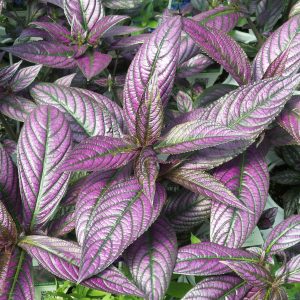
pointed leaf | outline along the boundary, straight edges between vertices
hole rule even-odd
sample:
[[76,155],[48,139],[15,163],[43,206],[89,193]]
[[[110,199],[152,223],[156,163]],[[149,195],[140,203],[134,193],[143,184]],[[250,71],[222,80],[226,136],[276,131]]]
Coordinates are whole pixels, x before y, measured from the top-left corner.
[[233,262],[235,261],[252,262],[250,263],[258,262],[259,259],[252,254],[244,250],[227,248],[227,247],[208,242],[202,242],[198,244],[194,244],[186,246],[179,248],[178,252],[177,261],[174,272],[179,274],[194,275],[204,276],[209,275],[219,275],[231,272],[230,268],[221,263],[223,261],[229,261]]
[[289,260],[289,261],[276,271],[275,276],[278,277],[282,277],[282,282],[287,283],[299,283],[300,281],[300,255],[297,255]]
[[[300,40],[300,17],[299,15],[292,18],[286,22],[273,33],[267,40],[257,54],[254,60],[253,65],[253,79],[256,80],[262,79],[270,66],[274,62],[279,59],[281,60],[285,60],[283,76],[287,76],[293,74],[297,72],[300,66],[300,56],[298,55],[298,51]],[[284,56],[287,55],[287,58]]]
[[163,299],[166,291],[169,285],[175,264],[177,255],[177,241],[175,232],[168,222],[164,218],[160,218],[151,226],[149,230],[145,233],[126,250],[125,255],[125,261],[128,266],[134,281],[137,285],[145,294],[145,299]]
[[209,219],[210,215],[211,202],[209,198],[191,192],[186,190],[181,191],[183,192],[178,193],[168,201],[167,205],[164,212],[169,221],[176,232],[185,232],[190,230],[194,227],[198,225],[203,221]]
[[188,94],[183,91],[179,91],[176,96],[175,99],[177,103],[177,107],[180,113],[181,111],[182,113],[191,111],[193,108],[193,101],[189,94]]
[[[98,135],[120,137],[121,131],[115,117],[116,113],[115,108],[116,105],[112,105],[110,101],[106,97],[99,95],[101,97],[98,102],[95,99],[92,92],[87,91],[80,89],[71,88],[55,84],[47,83],[38,83],[31,90],[31,94],[35,101],[40,104],[44,104],[53,105],[65,113],[69,121],[75,140],[80,141],[86,137]],[[99,101],[104,98],[105,100]]]
[[222,276],[218,276],[207,278],[201,281],[183,297],[183,300],[196,300],[200,299],[205,300],[217,299],[221,299],[225,297],[224,299],[229,300],[234,300],[243,299],[249,289],[245,282],[238,277],[233,275],[226,275]]
[[79,278],[79,282],[102,271],[121,255],[122,252],[142,234],[145,232],[158,216],[165,201],[166,195],[162,186],[157,185],[156,194],[152,205],[150,201],[143,193],[141,187],[136,179],[128,179],[120,183],[117,183],[108,188],[103,195],[100,203],[92,212],[87,229],[87,233],[83,244],[80,269]]
[[269,176],[268,167],[262,152],[255,147],[251,147],[240,156],[219,168],[214,172],[214,176],[223,183],[226,187],[232,191],[243,204],[253,212],[253,214],[232,208],[219,202],[212,201],[210,225],[210,240],[215,243],[233,248],[240,248],[254,229],[263,211],[268,197],[269,183]]
[[104,16],[104,9],[102,5],[102,0],[92,0],[88,1],[84,0],[85,1],[79,0],[64,0],[64,9],[65,15],[70,25],[72,25],[73,16],[75,16],[82,25],[85,30],[87,31],[92,29],[96,22]]
[[180,65],[187,61],[193,57],[200,53],[201,50],[200,49],[191,37],[183,32],[182,32],[180,45],[179,52],[178,65]]
[[9,85],[13,92],[17,92],[22,90],[29,86],[35,79],[37,76],[42,67],[42,65],[37,65],[33,66],[24,68],[17,72],[17,73],[13,78]]
[[129,162],[135,158],[138,153],[136,146],[120,139],[109,137],[99,136],[95,136],[84,140],[74,148],[65,160],[60,167],[61,170],[66,171],[75,171],[79,170],[90,171],[102,171],[114,169],[121,167],[125,165]]
[[[79,269],[78,265],[80,258],[81,249],[75,242],[70,242],[55,238],[51,238],[44,236],[39,236],[34,235],[25,237],[19,242],[19,246],[23,248],[47,270],[56,276],[65,280],[69,280],[73,282],[77,281]],[[119,294],[119,293],[140,296],[143,294],[120,272],[115,267],[111,267],[103,272],[81,283],[84,286],[105,291],[110,293]]]
[[74,57],[78,55],[78,51],[75,47],[67,46],[60,44],[56,44],[51,42],[43,41],[37,41],[29,43],[23,44],[18,44],[10,47],[2,48],[4,50],[22,59],[35,63],[44,65],[49,67],[67,69],[77,67],[75,62]]
[[223,66],[226,71],[241,85],[246,84],[250,81],[251,75],[251,70],[250,63],[245,53],[241,47],[230,37],[226,34],[220,31],[214,29],[199,25],[194,21],[184,18],[183,21],[184,29],[197,44],[200,48],[203,51],[214,60]]
[[17,229],[12,218],[8,212],[6,208],[2,202],[0,200],[0,249],[7,247],[11,246],[10,245],[15,243],[17,239]]
[[190,171],[179,168],[167,174],[167,178],[176,183],[198,194],[202,195],[230,206],[238,208],[249,212],[249,210],[235,195],[218,180],[211,175],[205,172],[201,171]]
[[271,255],[288,248],[300,242],[300,215],[295,215],[288,218],[277,225],[273,229],[268,236],[264,243],[263,248],[266,252],[266,253]]
[[136,114],[143,96],[146,90],[154,71],[157,73],[158,88],[163,106],[167,103],[168,98],[172,88],[175,75],[178,55],[181,29],[181,18],[177,16],[166,21],[156,29],[141,47],[132,62],[129,68],[126,79],[123,98],[124,104],[124,112],[129,132],[133,135],[135,132]]
[[264,230],[272,228],[273,225],[275,221],[275,219],[277,215],[278,209],[278,207],[274,207],[264,210],[258,222],[257,226],[258,226],[260,230]]
[[54,83],[58,85],[62,85],[68,87],[70,87],[73,80],[76,75],[76,73],[75,73],[68,75],[60,78],[55,81]]
[[283,170],[275,173],[271,178],[271,180],[279,184],[288,185],[296,185],[300,184],[300,172],[290,169],[286,169],[288,170]]
[[243,261],[233,261],[229,260],[231,261],[222,261],[222,263],[226,265],[236,273],[243,279],[253,286],[263,287],[267,286],[273,282],[271,274],[263,267],[258,264],[254,263],[251,263]]
[[28,116],[36,107],[36,105],[31,101],[18,95],[12,94],[2,98],[0,101],[0,109],[1,113],[12,119],[22,122],[26,122],[25,121]]
[[103,0],[103,4],[107,7],[113,9],[133,9],[141,5],[144,1],[145,0]]
[[10,66],[5,67],[0,69],[0,86],[3,86],[7,84],[11,79],[17,71],[22,62],[23,61],[20,61]]
[[274,77],[276,76],[280,76],[284,74],[286,63],[288,59],[288,50],[287,50],[282,53],[270,64],[263,77],[263,79],[268,78]]
[[60,201],[66,189],[70,175],[59,171],[55,167],[67,156],[71,149],[72,144],[71,133],[67,120],[61,112],[54,107],[48,106],[40,106],[30,114],[25,123],[20,135],[17,152],[18,167],[21,193],[24,211],[23,212],[24,225],[27,230],[39,229],[49,220]]
[[112,58],[110,55],[99,53],[101,52],[93,51],[88,51],[83,56],[76,59],[76,62],[83,74],[88,80],[102,72],[110,63]]

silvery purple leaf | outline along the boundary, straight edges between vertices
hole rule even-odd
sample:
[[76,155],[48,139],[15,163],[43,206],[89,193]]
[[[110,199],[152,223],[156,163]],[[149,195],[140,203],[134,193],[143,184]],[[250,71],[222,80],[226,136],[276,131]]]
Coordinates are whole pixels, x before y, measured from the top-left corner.
[[16,242],[17,238],[17,229],[13,220],[3,203],[0,200],[0,229],[1,227],[0,236],[0,248],[1,250],[5,248],[6,247],[8,248]]
[[141,185],[146,196],[147,196],[152,202],[155,194],[156,181],[159,171],[159,164],[157,156],[155,152],[150,148],[143,148],[140,153],[136,161],[135,166],[135,175]]
[[103,0],[103,2],[104,6],[105,6],[112,9],[133,9],[138,7],[142,4],[144,0]]
[[111,16],[106,16],[97,21],[93,27],[90,31],[88,35],[88,42],[93,45],[94,44],[98,44],[100,39],[105,33],[111,29],[117,24],[129,18],[128,16],[110,15]]
[[49,220],[64,194],[68,184],[69,174],[57,171],[56,167],[70,152],[72,145],[71,131],[69,127],[68,122],[62,113],[54,107],[48,106],[38,106],[28,117],[22,129],[18,143],[17,154],[20,188],[23,205],[23,217],[24,225],[27,230],[34,230],[39,229]]
[[211,175],[203,171],[191,171],[179,168],[166,175],[168,179],[188,189],[197,194],[199,194],[220,202],[226,205],[238,208],[249,212],[249,209],[227,188],[218,180]]
[[49,67],[67,69],[76,67],[74,57],[78,56],[81,52],[76,48],[72,46],[66,46],[62,44],[58,44],[50,42],[44,41],[37,41],[29,43],[23,44],[19,44],[9,47],[1,48],[4,50],[22,59],[35,63],[44,65]]
[[300,3],[298,0],[292,7],[289,13],[289,18],[290,18],[296,15],[299,15],[300,11]]
[[11,156],[16,152],[17,144],[16,142],[10,139],[5,139],[0,143],[2,143],[4,150]]
[[42,65],[35,65],[33,66],[24,68],[19,71],[18,71],[9,84],[10,87],[13,92],[17,92],[22,90],[29,86],[35,79],[37,76],[42,67]]
[[115,116],[118,112],[115,111],[116,105],[112,105],[110,100],[103,96],[99,95],[96,102],[96,93],[94,93],[80,89],[71,88],[55,84],[47,83],[38,83],[31,90],[31,94],[35,101],[40,104],[46,104],[55,106],[66,114],[76,141],[80,141],[88,136],[104,135],[111,136],[120,137],[121,131]]
[[1,113],[12,119],[22,122],[25,122],[26,119],[29,114],[36,108],[36,104],[29,100],[20,96],[13,94],[3,97],[0,101],[0,109]]
[[199,283],[184,296],[182,300],[199,300],[199,299],[203,300],[222,299],[224,296],[226,300],[242,300],[246,294],[249,289],[245,282],[238,277],[233,275],[224,275],[222,276],[218,276],[210,277],[200,281]]
[[192,17],[193,20],[203,25],[205,25],[210,28],[216,29],[221,31],[228,32],[232,30],[236,25],[238,21],[240,14],[237,10],[236,8],[229,6],[221,6],[196,15]]
[[58,85],[62,85],[68,87],[70,87],[73,80],[76,75],[76,73],[71,74],[66,76],[64,76],[56,80],[54,83]]
[[[268,289],[263,287],[259,287],[253,286],[248,292],[245,297],[245,300],[249,300],[264,299],[267,294]],[[282,298],[281,300],[283,300]]]
[[182,113],[191,111],[193,108],[193,101],[189,94],[183,91],[179,91],[175,97],[175,99],[177,103],[177,107],[180,113],[181,111]]
[[237,197],[253,214],[232,208],[219,202],[212,201],[210,225],[210,240],[215,243],[233,248],[240,248],[254,229],[263,211],[268,197],[269,183],[269,177],[268,166],[261,151],[254,146],[245,152],[235,159],[225,164],[214,171],[214,176],[236,195]]
[[124,48],[131,49],[135,49],[139,46],[143,44],[145,41],[149,39],[150,34],[138,34],[140,35],[129,36],[118,39],[111,44],[110,48],[113,49],[123,49],[124,51]]
[[204,70],[213,63],[213,60],[211,59],[207,56],[203,54],[197,54],[197,55],[184,62],[177,67],[177,72],[176,76],[180,78],[184,78],[196,75],[203,71]]
[[209,242],[200,242],[202,243],[190,245],[179,248],[178,253],[177,260],[174,272],[178,274],[193,275],[205,276],[210,275],[220,275],[226,273],[230,273],[231,269],[220,262],[224,261],[228,261],[232,262],[237,261],[248,262],[253,263],[258,262],[258,258],[252,254],[244,250],[237,249],[233,249],[223,246],[219,245]]
[[[19,246],[24,249],[34,258],[47,270],[56,276],[65,280],[69,280],[73,282],[77,282],[79,269],[78,266],[80,258],[81,248],[76,243],[65,241],[60,239],[43,236],[32,235],[24,237],[19,243]],[[130,295],[143,296],[142,292],[119,271],[115,267],[110,267],[101,273],[81,283],[84,286],[96,289],[100,289],[107,292],[117,294],[121,293]]]
[[47,22],[32,22],[31,24],[37,27],[38,28],[45,30],[51,37],[53,40],[67,45],[71,43],[71,32],[68,30],[63,26],[57,23]]
[[300,281],[300,255],[297,255],[289,260],[289,261],[277,270],[275,274],[276,278],[281,277],[281,281],[284,283],[299,283]]
[[138,153],[137,146],[117,138],[101,136],[90,137],[84,140],[79,144],[75,146],[60,166],[60,170],[65,171],[102,171],[114,169],[121,167],[125,165],[136,157]]
[[79,276],[79,282],[80,282],[102,271],[121,255],[124,250],[146,231],[159,215],[166,197],[166,192],[162,186],[157,185],[156,193],[152,204],[148,198],[143,194],[141,186],[136,179],[130,178],[121,182],[115,184],[109,187],[102,196],[101,202],[93,211],[90,217],[82,249],[82,253]]
[[177,241],[175,232],[166,219],[160,218],[137,240],[126,250],[124,257],[134,281],[137,285],[145,294],[145,299],[163,299],[170,282],[177,255]]
[[182,32],[181,37],[179,52],[178,65],[180,65],[187,61],[193,57],[200,53],[200,49],[190,36]]
[[[285,60],[284,72],[282,72],[282,76],[287,76],[293,74],[297,72],[300,66],[300,58],[298,54],[298,50],[300,41],[300,35],[299,31],[300,25],[300,17],[299,15],[292,18],[286,22],[273,33],[267,40],[257,54],[254,60],[253,65],[253,79],[258,80],[263,78],[270,65],[278,59]],[[284,53],[288,56],[287,58],[282,54]]]
[[15,247],[9,261],[6,277],[3,288],[0,292],[0,300],[5,300],[9,299],[14,300],[24,300],[22,299],[31,300],[35,300],[34,291],[34,286],[33,279],[31,273],[32,260],[22,249]]
[[250,285],[257,287],[265,287],[272,284],[273,280],[272,276],[267,269],[260,265],[256,263],[244,261],[235,261],[229,260],[231,261],[222,261],[221,263],[225,264],[226,265],[236,273],[243,279],[247,281]]
[[263,79],[268,78],[279,76],[283,75],[285,70],[287,59],[288,61],[288,55],[289,51],[287,50],[286,50],[282,53],[270,64],[263,77]]
[[264,230],[268,229],[272,227],[275,221],[276,216],[278,211],[278,207],[274,207],[264,210],[257,224],[260,230]]
[[84,30],[88,31],[92,29],[96,22],[104,16],[104,9],[102,5],[102,0],[64,0],[64,9],[65,15],[70,25],[72,25],[73,16],[75,16],[82,25]]
[[184,189],[176,194],[168,200],[166,207],[164,211],[165,215],[176,232],[185,232],[190,230],[194,227],[198,225],[203,221],[209,219],[210,215],[211,201],[209,198],[191,192]]
[[194,21],[189,19],[183,18],[184,31],[187,32],[200,48],[203,51],[214,60],[223,66],[224,68],[240,85],[249,83],[251,76],[251,68],[250,63],[245,53],[241,47],[229,36],[225,33],[214,29],[199,25]]
[[110,55],[99,53],[101,52],[93,51],[87,51],[83,56],[76,59],[76,62],[83,74],[88,80],[102,72],[110,63],[112,58]]
[[300,215],[293,215],[280,223],[276,226],[272,230],[265,241],[263,248],[268,255],[271,255],[288,248],[300,242]]
[[125,81],[126,75],[117,75],[113,78],[106,77],[102,77],[93,81],[93,82],[102,87],[109,87],[110,83],[110,81],[112,81],[114,86],[117,87],[123,87],[125,83]]
[[256,256],[262,260],[263,260],[269,264],[274,265],[275,263],[274,258],[272,256],[266,257],[265,258],[265,254],[262,248],[260,247],[250,247],[246,249],[247,251],[252,253],[256,255]]
[[155,146],[156,150],[161,153],[172,154],[178,154],[207,148],[212,147],[234,141],[242,140],[244,136],[243,132],[233,130],[228,127],[209,121],[199,119],[199,120],[192,121],[180,124],[175,126],[164,136],[160,138],[160,143]]
[[163,125],[163,106],[161,101],[161,97],[159,89],[158,82],[157,74],[155,71],[148,83],[146,87],[138,108],[136,118],[136,135],[141,145],[146,146],[152,145],[160,136]]
[[83,27],[83,26],[79,20],[78,19],[76,15],[73,15],[72,19],[71,28],[71,36],[76,40],[86,39],[87,33]]
[[15,74],[17,71],[22,62],[23,61],[20,61],[10,66],[5,67],[0,69],[0,86],[3,86],[7,84]]
[[132,62],[128,70],[124,90],[124,94],[123,98],[124,104],[124,113],[128,128],[129,133],[134,135],[135,131],[136,118],[136,114],[145,91],[155,69],[157,75],[158,87],[163,105],[166,104],[173,85],[176,70],[181,30],[181,18],[178,16],[169,19],[158,27],[141,47]]

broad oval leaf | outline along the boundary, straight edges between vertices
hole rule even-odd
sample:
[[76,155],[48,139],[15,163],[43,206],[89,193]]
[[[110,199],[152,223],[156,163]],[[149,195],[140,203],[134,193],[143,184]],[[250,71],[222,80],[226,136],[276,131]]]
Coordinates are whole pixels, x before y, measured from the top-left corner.
[[68,122],[62,113],[54,107],[48,106],[40,106],[30,114],[25,123],[20,135],[17,151],[18,168],[19,174],[20,188],[23,205],[23,217],[24,225],[27,230],[34,230],[39,229],[49,220],[60,201],[67,187],[69,174],[57,171],[56,166],[67,156],[71,149],[72,143],[71,131],[69,127]]
[[225,275],[221,276],[216,276],[207,278],[201,281],[192,289],[184,296],[182,300],[197,300],[202,299],[200,300],[222,299],[224,296],[226,300],[234,300],[243,299],[249,289],[245,281],[241,280],[239,277],[232,275]]
[[233,249],[223,246],[219,245],[209,242],[202,242],[198,244],[194,244],[186,246],[179,248],[178,253],[177,260],[174,272],[178,274],[195,275],[203,276],[210,275],[219,275],[231,272],[230,268],[221,263],[223,261],[229,261],[258,262],[259,259],[252,254],[244,250],[237,249]]
[[93,96],[98,94],[83,90],[49,83],[40,83],[31,88],[31,94],[35,101],[40,104],[44,104],[53,105],[65,113],[70,123],[70,125],[76,141],[81,141],[84,137],[89,136],[101,135],[108,136],[120,137],[121,133],[118,122],[115,117],[117,113],[115,110],[116,105],[112,105],[108,98],[100,95],[97,98]]
[[60,169],[64,171],[78,171],[82,170],[89,171],[104,171],[118,168],[123,166],[135,158],[138,153],[136,146],[120,139],[111,137],[99,136],[95,136],[86,139],[72,149],[72,150],[60,166]]
[[271,255],[290,247],[300,242],[300,215],[295,215],[288,218],[277,225],[273,229],[268,236],[264,243],[263,248],[268,255]]
[[19,61],[19,62],[13,64],[9,66],[4,67],[0,69],[0,86],[4,86],[4,85],[8,84],[17,71],[20,66],[22,62],[23,61]]
[[240,85],[249,83],[251,76],[251,68],[250,63],[245,53],[241,47],[230,37],[226,33],[204,26],[199,25],[195,21],[188,19],[184,18],[183,21],[184,30],[208,56],[223,66],[224,68]]
[[181,18],[177,16],[178,17],[171,18],[161,24],[151,35],[141,47],[132,62],[128,70],[125,83],[123,99],[124,103],[124,112],[129,132],[134,136],[136,121],[136,114],[143,96],[147,88],[154,71],[154,69],[157,75],[158,88],[163,105],[166,104],[173,85],[176,69],[179,50],[181,27]]
[[276,278],[281,277],[282,282],[287,283],[299,283],[300,281],[300,255],[298,255],[293,257],[289,260],[289,261],[276,271],[275,276],[278,277]]
[[214,176],[219,180],[237,196],[254,214],[250,214],[244,211],[231,208],[219,202],[212,201],[210,225],[210,240],[215,243],[233,248],[241,247],[255,227],[263,211],[268,197],[269,181],[269,174],[267,164],[261,151],[254,146],[248,149],[245,153],[214,171]]
[[193,193],[184,189],[184,190],[171,197],[167,203],[166,207],[164,212],[170,223],[176,232],[185,232],[190,230],[194,227],[198,225],[203,221],[209,219],[210,215],[211,202],[210,198]]
[[81,260],[79,278],[79,282],[102,271],[121,255],[122,252],[142,234],[146,231],[159,215],[166,197],[165,189],[161,186],[157,185],[156,193],[152,205],[148,198],[143,194],[142,189],[137,180],[130,178],[122,182],[117,183],[109,187],[103,195],[99,205],[95,208],[90,216],[90,220],[87,226],[87,232],[83,243]]
[[[43,236],[32,235],[24,237],[19,243],[19,246],[24,249],[34,258],[47,270],[56,276],[65,280],[69,280],[76,283],[77,282],[79,269],[78,266],[80,258],[81,248],[76,243],[65,241],[60,239]],[[100,289],[107,292],[115,294],[126,294],[139,296],[143,295],[134,284],[129,281],[125,276],[114,267],[109,267],[106,271],[80,283],[84,286],[96,289]]]
[[54,83],[60,85],[67,86],[65,87],[70,87],[73,80],[76,75],[76,73],[72,73],[72,74],[64,76],[56,80]]
[[176,96],[175,98],[179,112],[183,112],[182,113],[191,111],[192,109],[193,111],[193,101],[189,94],[183,91],[179,91]]
[[13,220],[3,203],[0,200],[0,249],[7,247],[11,246],[10,245],[15,243],[17,239],[17,229]]
[[164,218],[160,218],[137,240],[125,251],[125,261],[128,266],[134,281],[137,285],[145,294],[145,299],[163,299],[170,282],[177,255],[177,241],[175,232],[168,222]]
[[167,178],[176,183],[193,192],[207,197],[213,200],[218,201],[227,205],[241,209],[249,212],[249,210],[235,195],[218,180],[211,175],[203,171],[189,170],[179,168],[167,174]]
[[[297,72],[300,66],[300,57],[298,54],[298,50],[300,42],[300,17],[299,15],[292,18],[286,22],[273,33],[267,40],[259,51],[254,60],[253,65],[253,79],[256,80],[262,79],[270,65],[277,59],[281,60],[285,60],[284,66],[284,70],[282,73],[283,76],[287,76],[293,74]],[[286,52],[287,58],[282,54]]]

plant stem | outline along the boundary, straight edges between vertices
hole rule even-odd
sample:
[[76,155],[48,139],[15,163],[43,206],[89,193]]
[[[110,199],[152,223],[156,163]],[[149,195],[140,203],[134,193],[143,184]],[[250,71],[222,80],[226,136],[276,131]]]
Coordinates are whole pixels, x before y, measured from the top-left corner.
[[262,37],[254,23],[252,21],[250,17],[248,17],[246,18],[249,25],[257,39],[257,41],[260,48],[263,45],[264,41],[263,37]]
[[15,133],[10,126],[3,115],[0,112],[0,120],[2,124],[5,129],[5,130],[12,140],[17,141],[17,137]]

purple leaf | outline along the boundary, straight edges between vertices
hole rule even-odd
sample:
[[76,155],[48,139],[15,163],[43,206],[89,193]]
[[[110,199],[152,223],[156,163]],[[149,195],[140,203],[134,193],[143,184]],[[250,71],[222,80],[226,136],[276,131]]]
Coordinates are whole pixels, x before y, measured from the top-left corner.
[[61,170],[66,171],[83,171],[81,170],[90,171],[102,171],[114,169],[121,167],[125,165],[136,157],[137,153],[137,146],[134,145],[120,139],[116,138],[100,136],[95,136],[84,140],[74,148],[68,156],[64,161],[60,167]]
[[268,255],[271,255],[293,246],[299,242],[300,242],[300,215],[295,215],[288,218],[277,225],[273,229],[268,236],[264,243],[263,248]]
[[228,6],[221,6],[215,8],[199,14],[192,17],[193,20],[201,24],[213,29],[219,30],[224,32],[228,32],[232,30],[236,25],[238,21],[240,14],[236,9],[236,8]]
[[179,168],[167,174],[167,178],[176,183],[198,194],[202,195],[230,206],[238,208],[249,212],[249,210],[235,195],[218,180],[211,175],[205,172],[201,171],[190,171]]
[[71,133],[67,120],[61,112],[54,107],[48,106],[40,106],[28,116],[20,135],[17,152],[18,166],[21,193],[23,205],[23,213],[24,225],[27,230],[34,230],[39,229],[49,220],[64,194],[68,183],[69,174],[57,171],[56,166],[67,156],[71,149],[72,144]]
[[76,40],[85,40],[86,38],[87,33],[83,27],[83,26],[79,20],[77,19],[76,15],[73,15],[72,19],[71,28],[71,33],[72,37]]
[[199,120],[191,121],[177,125],[170,130],[163,138],[162,136],[159,144],[155,146],[156,150],[161,153],[172,154],[178,154],[187,152],[197,150],[208,148],[227,143],[227,142],[241,140],[244,136],[243,132],[233,130],[228,127],[214,123],[214,122],[203,120]]
[[275,221],[276,216],[278,211],[278,207],[274,207],[264,210],[258,222],[257,226],[258,226],[260,230],[264,230],[268,229],[272,227]]
[[281,277],[281,281],[285,283],[299,283],[300,281],[300,255],[297,255],[289,260],[289,261],[276,271],[275,275],[277,279],[278,278]]
[[0,101],[0,109],[1,113],[12,119],[22,122],[26,122],[25,121],[27,117],[36,107],[36,105],[31,101],[18,95],[12,94],[2,98]]
[[3,86],[7,84],[15,74],[17,71],[22,62],[23,61],[20,61],[10,66],[5,67],[0,69],[0,86]]
[[76,59],[76,62],[83,74],[88,80],[102,72],[110,63],[112,58],[110,55],[99,53],[101,52],[93,51],[88,51],[83,56]]
[[224,68],[240,85],[249,83],[251,76],[251,68],[250,63],[245,53],[241,47],[230,37],[226,34],[220,31],[214,29],[199,25],[194,21],[184,18],[183,21],[184,31],[187,32],[200,48],[203,51],[208,55],[214,60],[223,66]]
[[34,300],[34,288],[33,279],[31,273],[32,260],[25,252],[19,248],[15,248],[10,259],[9,264],[7,270],[6,278],[3,289],[0,294],[0,300],[5,300],[9,299],[18,300],[24,299],[29,300]]
[[72,130],[75,140],[80,141],[86,137],[98,135],[120,137],[121,133],[118,123],[114,116],[119,112],[114,111],[117,105],[112,105],[108,98],[100,95],[96,102],[96,93],[94,93],[80,89],[71,88],[49,83],[38,83],[31,90],[31,94],[35,101],[40,104],[46,104],[55,106],[66,114]]
[[145,89],[145,93],[142,98],[139,107],[137,111],[136,122],[136,135],[141,145],[145,146],[152,145],[160,136],[163,125],[163,108],[161,100],[160,93],[158,86],[158,80],[156,71],[150,79],[146,88]]
[[177,103],[177,107],[179,111],[180,112],[185,113],[183,112],[188,112],[192,110],[193,110],[193,101],[189,94],[183,91],[179,91],[176,96],[175,99]]
[[34,81],[42,67],[42,65],[35,65],[33,66],[24,68],[17,72],[17,73],[13,78],[9,84],[9,85],[13,92],[18,92],[26,88],[27,87]]
[[137,35],[125,37],[118,39],[112,43],[110,48],[113,49],[123,49],[124,51],[124,48],[130,49],[134,49],[141,45],[142,44],[147,40],[149,39],[150,34],[140,34],[138,35]]
[[190,36],[182,32],[182,34],[180,44],[179,53],[178,64],[179,66],[193,57],[200,53],[200,49]]
[[243,279],[253,286],[264,287],[265,287],[272,284],[273,280],[271,275],[267,269],[266,269],[262,266],[256,263],[243,261],[235,261],[229,260],[231,261],[222,261],[221,263],[225,264],[226,265],[236,273]]
[[284,71],[285,71],[285,67],[288,57],[288,50],[286,50],[277,57],[269,66],[264,75],[262,79],[274,77],[283,75]]
[[8,248],[16,242],[17,238],[17,229],[13,220],[3,203],[0,200],[0,229],[1,227],[0,236],[0,249],[4,249],[6,247]]
[[[73,282],[77,282],[79,269],[78,266],[80,258],[81,248],[76,243],[65,241],[60,239],[33,235],[25,237],[19,242],[19,246],[23,248],[47,270],[56,276],[65,280],[69,280]],[[139,296],[143,295],[134,284],[129,281],[123,274],[113,267],[109,267],[107,270],[81,283],[84,286],[96,289],[100,289],[107,292],[116,294],[120,293]]]
[[22,59],[35,63],[44,65],[49,67],[67,69],[76,67],[76,64],[74,58],[81,53],[77,48],[70,46],[66,46],[62,44],[58,44],[50,42],[44,41],[36,41],[30,43],[14,45],[14,46],[3,48],[2,49]]
[[186,190],[181,191],[169,199],[165,208],[164,212],[169,221],[176,232],[185,232],[190,230],[194,227],[198,225],[203,221],[209,219],[210,215],[211,202],[209,198],[191,192]]
[[250,148],[240,156],[219,168],[214,172],[214,176],[236,195],[237,197],[253,214],[232,208],[219,202],[212,201],[210,225],[210,240],[215,243],[233,248],[240,248],[254,229],[263,211],[268,197],[269,183],[269,179],[268,166],[261,151],[254,146]]
[[178,274],[195,275],[203,276],[212,275],[219,275],[231,272],[230,268],[221,263],[223,261],[229,261],[231,262],[240,261],[253,263],[258,262],[259,259],[252,254],[244,250],[227,248],[227,247],[208,242],[200,242],[202,243],[189,245],[179,248],[178,253],[177,260],[174,272]]
[[105,33],[111,29],[117,24],[129,18],[128,16],[110,15],[111,16],[106,16],[96,22],[92,29],[90,31],[88,37],[88,42],[93,45],[94,44],[99,44],[99,40]]
[[165,191],[162,186],[157,185],[156,194],[152,205],[150,201],[143,193],[141,187],[136,179],[128,179],[122,182],[117,183],[109,187],[102,196],[100,204],[94,208],[87,225],[87,230],[82,249],[81,263],[79,277],[80,282],[85,279],[102,271],[121,255],[123,251],[148,229],[158,216],[161,210],[166,197]]
[[169,223],[164,218],[160,218],[151,226],[149,230],[145,233],[126,250],[125,255],[125,261],[128,266],[134,281],[137,285],[145,294],[145,299],[163,299],[171,279],[177,256],[177,242],[176,235]]
[[58,79],[54,82],[55,84],[64,86],[69,87],[70,87],[73,80],[76,75],[76,73],[71,74],[66,76],[64,76]]
[[286,22],[271,35],[263,45],[257,54],[254,60],[253,65],[253,79],[256,80],[262,79],[266,74],[267,70],[269,69],[271,64],[282,64],[282,60],[284,63],[284,71],[280,73],[284,76],[288,76],[297,72],[300,66],[300,58],[298,54],[298,50],[300,41],[300,35],[299,31],[300,27],[300,17],[299,15],[292,18]]
[[64,11],[67,19],[70,25],[72,25],[73,16],[75,16],[82,25],[84,30],[88,31],[92,29],[96,22],[104,16],[104,9],[101,0],[92,0],[88,1],[74,0],[64,0]]
[[222,276],[210,277],[200,281],[197,285],[186,294],[183,298],[183,300],[197,300],[201,299],[202,300],[221,299],[225,297],[224,299],[229,300],[234,300],[243,299],[249,289],[245,282],[238,277],[233,275],[224,275]]
[[130,134],[134,135],[135,132],[136,116],[140,103],[155,69],[157,77],[161,100],[164,106],[166,104],[173,85],[176,70],[181,30],[181,18],[177,16],[166,21],[153,32],[148,40],[142,45],[131,64],[128,71],[125,84],[123,100],[124,102],[124,113],[128,128]]
[[143,148],[140,153],[136,161],[135,168],[135,175],[143,189],[144,193],[151,201],[152,202],[155,194],[155,190],[156,186],[155,182],[159,172],[159,165],[157,156],[155,152],[150,148]]
[[6,139],[2,141],[2,144],[5,151],[11,156],[16,152],[17,144],[15,141],[8,139]]

